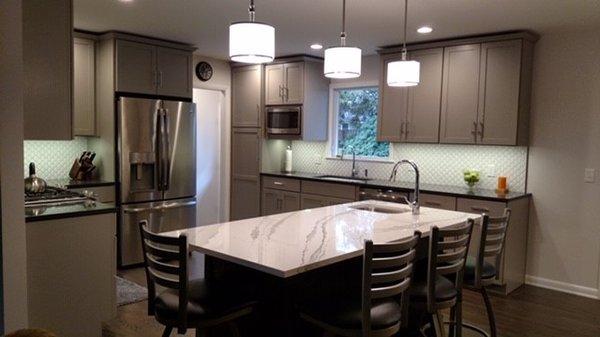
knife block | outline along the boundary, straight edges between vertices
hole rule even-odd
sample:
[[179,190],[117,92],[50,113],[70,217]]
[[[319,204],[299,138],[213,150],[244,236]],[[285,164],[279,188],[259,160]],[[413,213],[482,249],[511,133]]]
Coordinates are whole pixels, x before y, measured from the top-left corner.
[[77,159],[75,159],[69,173],[69,177],[73,180],[80,181],[92,180],[94,177],[94,173],[96,166],[93,165],[89,166],[85,166],[81,165]]

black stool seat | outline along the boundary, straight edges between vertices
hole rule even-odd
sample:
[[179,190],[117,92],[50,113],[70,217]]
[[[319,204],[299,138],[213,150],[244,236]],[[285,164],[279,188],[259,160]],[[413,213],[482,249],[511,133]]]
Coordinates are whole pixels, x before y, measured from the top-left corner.
[[[209,282],[203,279],[190,280],[188,287],[189,295],[186,312],[187,312],[187,324],[190,328],[195,327],[202,321],[217,319],[256,305],[256,301],[251,299],[249,295],[251,291],[243,290],[238,287],[210,286]],[[167,289],[158,295],[154,302],[155,316],[158,321],[165,325],[177,326],[178,321],[179,301],[178,290],[174,289]]]
[[[301,310],[305,316],[309,317],[316,321],[324,323],[330,326],[351,330],[362,330],[362,307],[360,298],[352,299],[339,299],[322,299],[303,304]],[[374,300],[370,309],[371,319],[371,327],[376,330],[388,328],[399,323],[401,318],[401,307],[396,300],[388,298],[380,300]]]
[[[446,301],[455,298],[458,294],[455,284],[444,276],[437,275],[435,283],[435,302],[441,302]],[[415,301],[423,302],[427,302],[427,290],[428,288],[426,279],[421,279],[419,276],[419,279],[414,281],[411,287],[410,298]]]
[[[470,285],[475,285],[475,271],[477,262],[474,257],[468,257],[466,262],[464,274],[464,282]],[[481,278],[485,280],[486,279],[491,279],[496,277],[496,270],[495,266],[488,262],[484,261],[481,270]]]

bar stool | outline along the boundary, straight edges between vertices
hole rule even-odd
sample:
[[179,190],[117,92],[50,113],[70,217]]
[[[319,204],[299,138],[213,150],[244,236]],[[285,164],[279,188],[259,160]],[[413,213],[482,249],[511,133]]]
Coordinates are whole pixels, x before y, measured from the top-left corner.
[[[428,261],[426,273],[421,271],[416,273],[414,283],[410,290],[410,303],[419,309],[424,309],[429,322],[420,326],[422,334],[427,326],[431,327],[436,337],[444,337],[443,321],[439,310],[451,308],[451,315],[457,322],[461,321],[462,312],[457,304],[461,296],[464,269],[466,262],[474,220],[470,219],[460,225],[447,229],[432,228],[429,240]],[[454,281],[450,280],[445,276],[454,276]],[[420,323],[424,323],[422,317]]]
[[477,257],[469,257],[465,266],[464,279],[465,287],[479,292],[482,296],[484,301],[489,322],[490,334],[481,328],[467,323],[462,323],[463,327],[473,330],[487,337],[496,337],[497,333],[495,317],[491,303],[485,287],[493,283],[497,273],[496,266],[484,260],[487,258],[495,258],[497,262],[504,249],[507,229],[510,221],[511,210],[506,207],[502,217],[490,217],[486,215],[483,216],[481,235]]
[[409,288],[413,271],[413,261],[416,254],[415,247],[421,236],[417,231],[413,237],[398,242],[383,244],[375,244],[371,241],[365,241],[363,260],[362,291],[351,297],[343,296],[332,298],[319,298],[300,305],[300,318],[324,330],[326,334],[338,336],[353,336],[388,337],[394,335],[399,331],[405,291]]
[[[168,337],[175,327],[179,334],[184,334],[188,328],[196,330],[196,336],[204,336],[207,330],[218,325],[227,324],[234,334],[240,334],[233,321],[243,316],[251,314],[255,309],[257,302],[252,299],[248,291],[244,291],[239,285],[213,284],[204,279],[188,280],[188,249],[186,236],[170,237],[153,233],[147,229],[147,220],[139,222],[148,288],[148,313],[155,316],[156,320],[165,326],[162,337]],[[156,284],[167,289],[156,295]]]

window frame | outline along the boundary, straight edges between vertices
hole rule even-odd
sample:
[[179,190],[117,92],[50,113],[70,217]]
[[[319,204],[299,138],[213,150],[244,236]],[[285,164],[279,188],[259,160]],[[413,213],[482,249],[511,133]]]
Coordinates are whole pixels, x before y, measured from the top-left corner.
[[[334,160],[352,160],[351,154],[344,154],[343,158],[337,154],[338,134],[338,120],[339,96],[338,91],[348,89],[375,88],[378,90],[379,95],[382,95],[378,81],[361,81],[349,83],[343,82],[335,83],[331,83],[329,87],[329,134],[327,148],[327,159]],[[392,162],[392,143],[389,141],[389,151],[387,157],[365,156],[356,156],[356,160],[362,161],[381,162]],[[380,100],[378,100],[377,110],[379,111]]]

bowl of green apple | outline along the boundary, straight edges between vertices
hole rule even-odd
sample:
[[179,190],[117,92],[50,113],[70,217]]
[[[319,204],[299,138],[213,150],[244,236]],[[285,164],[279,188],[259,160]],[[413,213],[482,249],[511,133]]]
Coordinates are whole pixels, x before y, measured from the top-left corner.
[[463,171],[463,177],[466,184],[471,188],[473,188],[480,180],[480,172],[476,170],[470,170],[468,169]]

